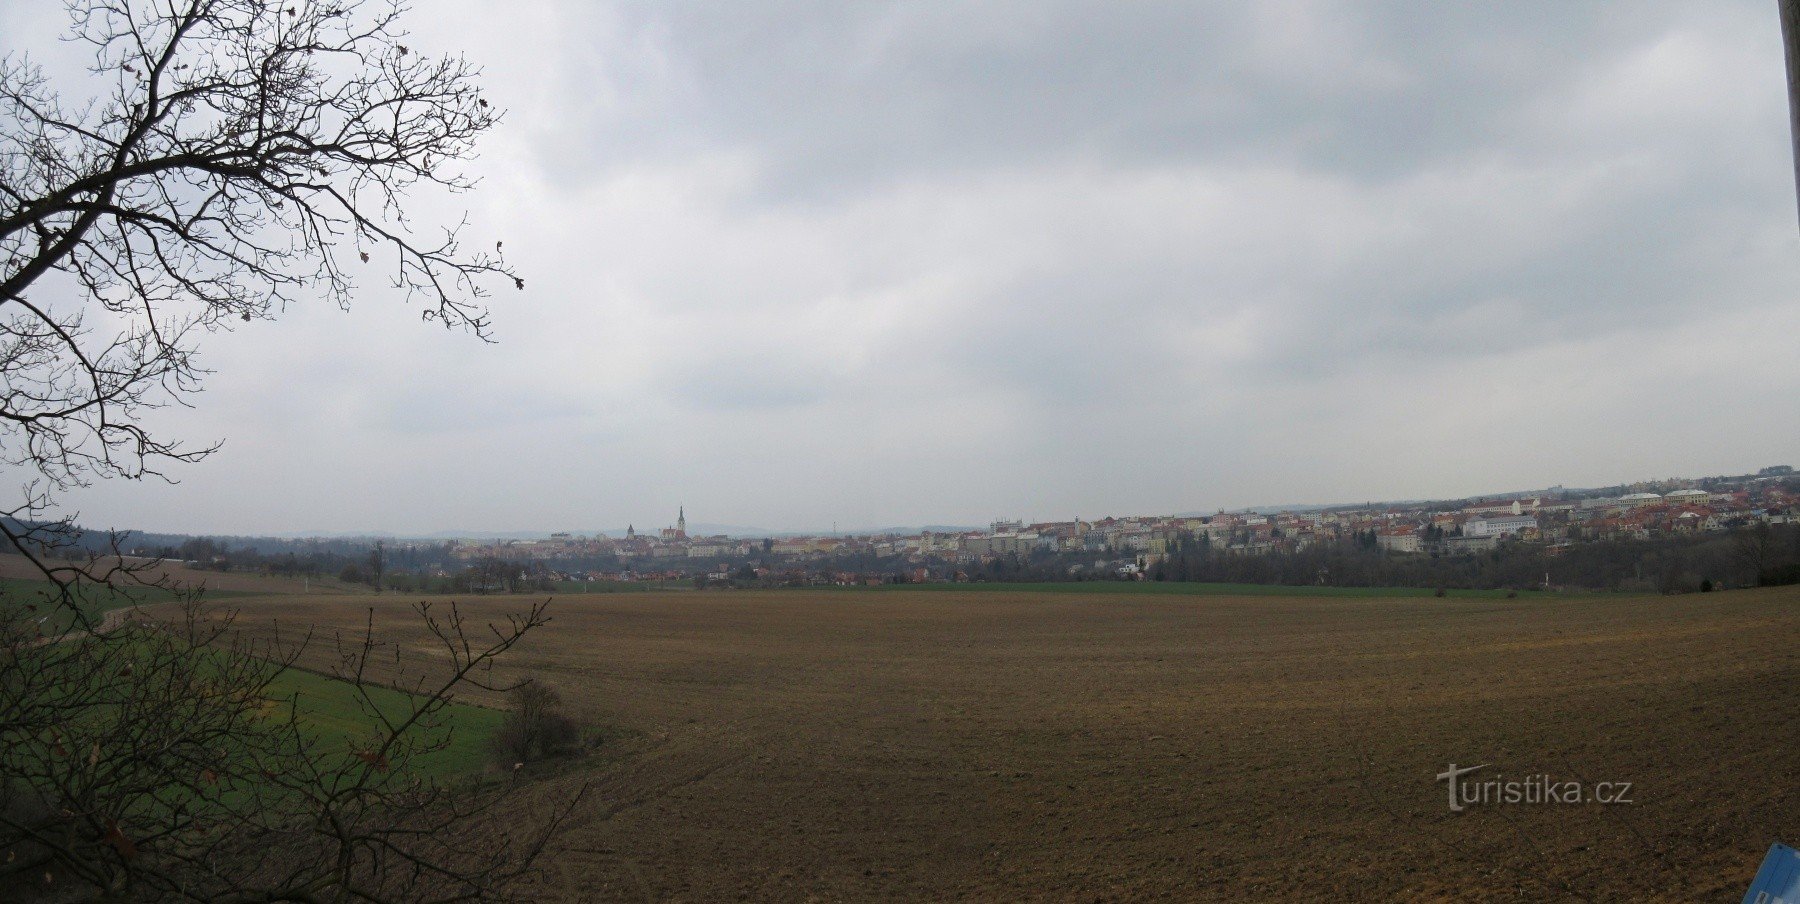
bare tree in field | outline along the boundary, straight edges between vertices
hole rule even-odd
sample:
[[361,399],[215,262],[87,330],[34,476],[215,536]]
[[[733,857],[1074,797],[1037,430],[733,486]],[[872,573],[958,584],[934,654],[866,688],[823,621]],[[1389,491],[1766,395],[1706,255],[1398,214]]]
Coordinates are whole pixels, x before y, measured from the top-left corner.
[[1768,522],[1760,520],[1753,525],[1734,531],[1731,536],[1731,551],[1733,557],[1747,575],[1751,585],[1760,584],[1765,578],[1770,568],[1777,563],[1780,555],[1780,546]]
[[418,759],[448,742],[446,715],[459,689],[483,682],[489,664],[547,618],[540,606],[508,623],[478,627],[420,610],[446,653],[393,696],[398,666],[371,671],[381,649],[370,630],[341,651],[338,670],[371,728],[349,751],[314,738],[281,678],[304,642],[250,645],[194,603],[179,624],[94,619],[83,605],[85,588],[143,580],[142,567],[115,555],[65,563],[57,554],[80,541],[73,520],[51,517],[62,492],[100,479],[157,477],[172,462],[195,462],[213,450],[152,433],[143,416],[200,388],[197,341],[210,331],[320,299],[347,307],[361,288],[386,284],[436,322],[488,337],[483,298],[492,286],[524,288],[499,251],[461,246],[461,223],[415,223],[407,214],[414,191],[455,192],[471,186],[458,169],[497,119],[467,62],[420,53],[398,28],[403,9],[347,0],[69,0],[70,38],[89,52],[100,97],[68,97],[26,56],[0,59],[0,459],[25,476],[23,494],[0,513],[0,539],[30,556],[59,591],[45,606],[0,605],[0,897],[60,900],[331,901],[467,900],[494,897],[535,858],[556,820],[507,831],[490,823],[494,793],[435,785],[416,768]]

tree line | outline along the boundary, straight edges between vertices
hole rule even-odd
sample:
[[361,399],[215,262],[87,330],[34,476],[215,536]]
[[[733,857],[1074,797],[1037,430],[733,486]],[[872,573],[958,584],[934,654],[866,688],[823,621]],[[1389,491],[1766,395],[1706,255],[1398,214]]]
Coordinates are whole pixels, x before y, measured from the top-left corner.
[[[1680,592],[1800,583],[1800,525],[1758,523],[1723,533],[1680,534],[1643,539],[1604,540],[1563,546],[1511,541],[1479,553],[1450,556],[1382,551],[1370,532],[1353,533],[1291,550],[1277,548],[1253,555],[1212,544],[1205,536],[1184,535],[1170,542],[1168,553],[1158,556],[1124,553],[1119,561],[1142,565],[1143,580],[1292,585],[1490,589],[1573,588],[1599,590]],[[1003,556],[966,567],[973,580],[1038,582],[1140,579],[1095,566],[1096,554],[1040,552],[1027,557]]]

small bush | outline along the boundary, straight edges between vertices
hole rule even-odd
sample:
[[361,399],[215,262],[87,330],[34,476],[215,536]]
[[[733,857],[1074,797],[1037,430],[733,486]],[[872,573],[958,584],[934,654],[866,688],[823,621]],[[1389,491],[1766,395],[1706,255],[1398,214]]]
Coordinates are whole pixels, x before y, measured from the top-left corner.
[[1517,590],[1509,590],[1506,594],[1506,599],[1516,599],[1518,595]]
[[1443,598],[1447,596],[1447,589],[1440,587],[1434,591],[1434,596],[1438,598]]
[[509,692],[510,709],[495,738],[495,752],[502,765],[511,766],[535,761],[568,752],[578,746],[579,732],[574,722],[561,711],[562,700],[560,694],[554,687],[534,679],[529,679]]

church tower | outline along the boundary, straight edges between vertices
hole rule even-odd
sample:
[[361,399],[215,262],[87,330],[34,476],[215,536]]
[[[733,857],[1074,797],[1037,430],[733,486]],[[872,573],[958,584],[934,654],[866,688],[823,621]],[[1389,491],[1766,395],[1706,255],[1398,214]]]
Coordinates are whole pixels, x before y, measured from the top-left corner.
[[680,536],[685,537],[686,533],[685,511],[684,506],[678,508],[678,519],[676,527],[677,531]]

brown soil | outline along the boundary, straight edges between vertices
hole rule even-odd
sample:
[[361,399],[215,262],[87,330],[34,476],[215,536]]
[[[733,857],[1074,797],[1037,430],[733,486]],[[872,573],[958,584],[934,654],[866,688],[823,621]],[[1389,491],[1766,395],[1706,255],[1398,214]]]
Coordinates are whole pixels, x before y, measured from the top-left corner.
[[[1203,598],[1007,593],[769,592],[608,595],[559,599],[552,623],[515,652],[507,667],[557,683],[581,718],[622,735],[540,792],[553,797],[585,780],[593,787],[530,891],[542,900],[1373,900],[1736,900],[1771,840],[1800,838],[1800,591],[1785,589],[1673,597],[1540,600]],[[1632,804],[1478,804],[1455,815],[1436,776],[1450,764],[1491,764],[1476,776],[1631,783]],[[398,598],[245,600],[245,618],[359,626],[372,603],[386,638],[418,648],[417,622]],[[524,604],[516,599],[464,602],[481,621]]]

